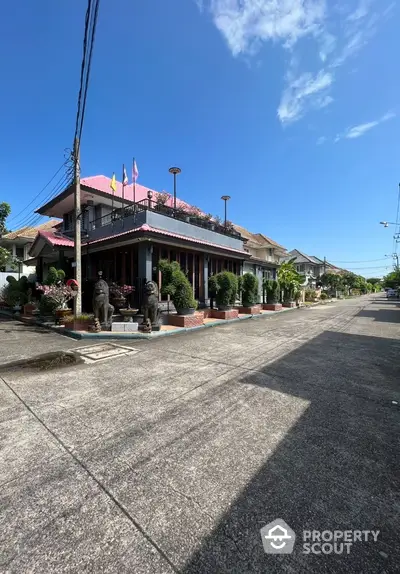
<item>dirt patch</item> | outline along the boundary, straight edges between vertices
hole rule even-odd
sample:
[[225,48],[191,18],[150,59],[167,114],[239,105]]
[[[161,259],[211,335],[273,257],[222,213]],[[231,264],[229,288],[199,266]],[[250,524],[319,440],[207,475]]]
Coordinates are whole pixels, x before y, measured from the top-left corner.
[[44,371],[72,366],[79,364],[83,364],[84,360],[78,355],[73,352],[67,351],[55,351],[36,356],[32,358],[15,361],[0,365],[0,374],[7,372],[14,371],[23,370]]

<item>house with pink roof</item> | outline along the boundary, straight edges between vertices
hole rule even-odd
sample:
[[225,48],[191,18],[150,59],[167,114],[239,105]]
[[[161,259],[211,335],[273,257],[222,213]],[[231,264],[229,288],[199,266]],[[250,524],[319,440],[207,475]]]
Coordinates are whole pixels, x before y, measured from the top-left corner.
[[[135,292],[139,298],[145,281],[152,280],[160,284],[158,265],[160,259],[176,260],[186,273],[192,285],[195,298],[202,302],[208,302],[208,276],[223,270],[229,270],[239,275],[242,271],[244,263],[250,256],[244,247],[245,238],[232,225],[206,215],[201,210],[177,198],[175,209],[173,197],[164,192],[159,192],[139,184],[122,186],[120,182],[116,182],[116,192],[111,191],[111,178],[100,175],[81,179],[81,198],[82,212],[79,219],[82,231],[82,273],[83,305],[87,311],[91,310],[92,283],[101,269],[105,280],[135,286]],[[38,209],[37,213],[53,218],[63,219],[59,229],[40,231],[30,249],[30,264],[36,264],[39,281],[43,279],[49,266],[57,265],[63,268],[68,276],[73,277],[74,243],[74,189],[71,185]],[[134,304],[141,304],[139,299]]]

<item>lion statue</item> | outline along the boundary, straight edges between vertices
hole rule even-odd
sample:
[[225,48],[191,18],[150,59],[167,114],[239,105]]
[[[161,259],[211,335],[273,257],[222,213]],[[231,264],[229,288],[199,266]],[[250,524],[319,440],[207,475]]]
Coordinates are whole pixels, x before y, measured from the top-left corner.
[[142,326],[148,325],[149,320],[151,325],[151,330],[160,330],[159,320],[160,318],[160,311],[158,297],[158,287],[156,283],[152,281],[146,281],[144,288],[144,294],[142,306],[144,318],[143,316]]

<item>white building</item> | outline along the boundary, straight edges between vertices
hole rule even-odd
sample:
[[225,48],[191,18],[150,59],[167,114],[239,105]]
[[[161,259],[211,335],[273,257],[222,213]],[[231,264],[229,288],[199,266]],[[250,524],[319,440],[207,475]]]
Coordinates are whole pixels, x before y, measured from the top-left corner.
[[0,236],[0,246],[9,250],[11,255],[11,260],[7,265],[0,269],[0,272],[11,273],[15,276],[28,276],[35,273],[35,266],[25,265],[24,261],[29,259],[29,250],[33,242],[39,231],[48,231],[53,230],[60,222],[58,220],[53,219],[44,223],[34,227],[28,226],[8,233]]

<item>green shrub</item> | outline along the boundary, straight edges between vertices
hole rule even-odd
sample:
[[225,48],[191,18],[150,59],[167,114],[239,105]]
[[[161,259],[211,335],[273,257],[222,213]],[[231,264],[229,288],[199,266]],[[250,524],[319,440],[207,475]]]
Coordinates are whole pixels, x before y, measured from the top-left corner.
[[7,276],[6,279],[7,283],[4,287],[2,291],[2,298],[7,305],[11,306],[20,305],[25,305],[28,301],[28,289],[30,288],[30,284],[25,276],[21,277],[18,281],[14,276]]
[[267,303],[270,304],[275,304],[279,302],[280,298],[280,286],[278,281],[276,280],[265,280],[264,285],[267,295]]
[[323,292],[322,292],[320,296],[321,301],[322,300],[326,300],[328,297],[327,293]]
[[54,315],[55,311],[58,307],[59,306],[57,301],[56,301],[51,297],[45,296],[47,295],[42,295],[42,296],[39,303],[39,311],[41,316],[47,316]]
[[65,278],[65,272],[61,269],[57,269],[54,267],[50,267],[48,271],[48,274],[45,283],[47,285],[55,285],[58,281],[64,282]]
[[192,308],[197,308],[197,303],[193,295],[193,289],[188,279],[181,269],[179,265],[176,261],[172,262],[165,260],[159,260],[159,269],[162,274],[162,282],[161,293],[165,296],[170,296],[176,310]]
[[217,306],[232,306],[235,304],[236,300],[238,286],[238,282],[237,277],[234,273],[226,271],[222,271],[216,275],[217,283],[218,287],[216,297]]
[[317,298],[317,294],[315,290],[307,289],[305,292],[305,301],[312,302]]
[[256,276],[251,273],[246,273],[243,275],[242,294],[242,303],[244,307],[249,307],[257,303],[258,295],[258,280]]
[[215,298],[216,294],[218,290],[218,282],[216,276],[217,275],[213,275],[208,278],[208,283],[209,297]]

